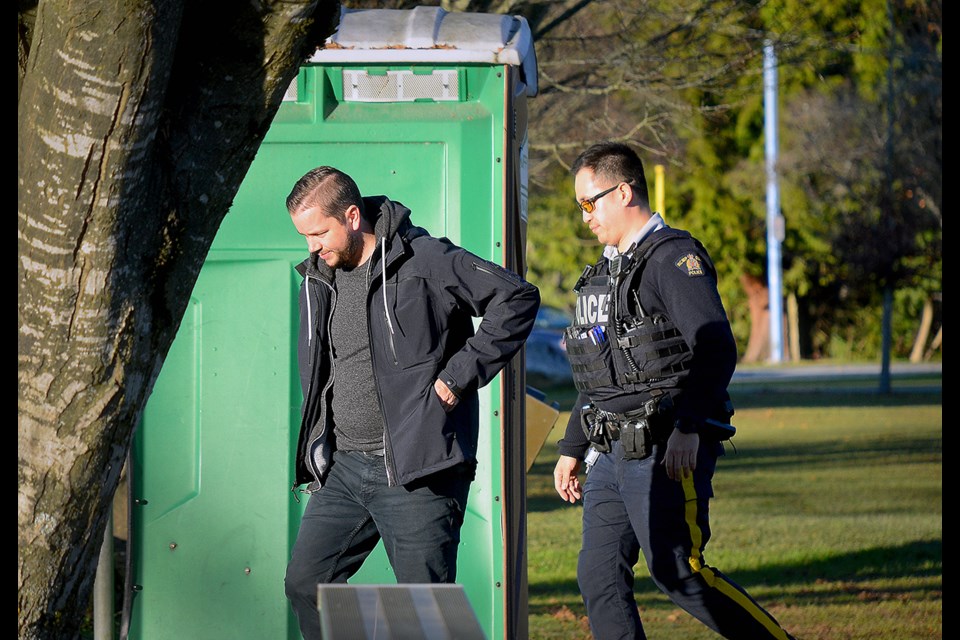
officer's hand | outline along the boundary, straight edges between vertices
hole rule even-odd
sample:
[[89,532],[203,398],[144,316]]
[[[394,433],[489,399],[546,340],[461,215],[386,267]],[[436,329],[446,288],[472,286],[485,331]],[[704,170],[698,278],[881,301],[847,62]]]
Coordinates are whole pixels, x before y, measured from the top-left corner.
[[662,463],[665,467],[668,477],[679,482],[695,469],[699,444],[699,435],[695,433],[686,434],[674,429],[668,440],[664,459]]
[[555,467],[554,475],[555,489],[563,500],[574,503],[581,498],[582,493],[578,477],[577,475],[581,465],[581,461],[573,457],[561,455]]
[[459,399],[449,388],[446,384],[439,379],[435,380],[434,389],[446,413],[449,412],[456,406],[459,401]]

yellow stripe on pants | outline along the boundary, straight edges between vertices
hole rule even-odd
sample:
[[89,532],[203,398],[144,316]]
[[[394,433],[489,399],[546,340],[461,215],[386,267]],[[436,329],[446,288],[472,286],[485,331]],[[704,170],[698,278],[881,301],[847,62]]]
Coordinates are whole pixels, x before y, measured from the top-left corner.
[[702,544],[702,532],[697,523],[698,501],[692,473],[683,477],[682,482],[685,499],[685,519],[689,530],[692,543],[690,556],[688,562],[693,572],[701,575],[708,586],[715,589],[732,600],[762,624],[777,640],[788,640],[786,633],[769,615],[741,591],[722,577],[715,574],[709,566],[703,565],[700,551]]

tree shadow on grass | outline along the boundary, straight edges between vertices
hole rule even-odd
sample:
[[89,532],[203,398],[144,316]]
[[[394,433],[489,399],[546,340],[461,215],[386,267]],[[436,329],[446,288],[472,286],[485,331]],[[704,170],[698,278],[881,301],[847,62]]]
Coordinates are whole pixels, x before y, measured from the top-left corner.
[[887,461],[896,461],[902,464],[912,458],[922,461],[942,458],[942,437],[920,437],[906,433],[898,436],[886,436],[872,440],[859,440],[851,441],[841,439],[789,446],[762,446],[736,447],[736,437],[725,445],[726,453],[718,462],[718,474],[745,466],[754,471],[774,466],[785,473],[813,468],[824,469],[834,465],[848,466],[854,458],[860,466]]
[[[734,384],[729,387],[729,392],[737,409],[756,408],[816,407],[824,408],[843,407],[895,407],[942,404],[942,377],[930,377],[913,384],[895,382],[890,393],[881,393],[874,382],[865,381],[850,383],[841,379],[821,382],[782,382],[767,384]],[[537,387],[548,402],[557,402],[561,411],[570,411],[577,398],[576,389],[571,386],[557,385]]]
[[[903,464],[912,460],[925,462],[942,460],[942,436],[920,437],[906,433],[898,436],[887,436],[871,440],[845,440],[821,441],[800,446],[762,446],[736,447],[736,437],[725,445],[727,453],[718,462],[718,474],[724,474],[744,468],[754,471],[773,469],[785,474],[809,472],[812,468],[823,471],[833,467],[849,466],[854,458],[859,466],[882,464],[887,462]],[[552,477],[554,458],[544,455],[531,468],[528,474],[527,513],[547,512],[569,507],[553,490]]]
[[[763,585],[764,595],[761,604],[773,601],[787,601],[796,606],[826,606],[866,600],[942,599],[939,584],[932,594],[929,586],[904,584],[895,580],[902,578],[942,577],[942,540],[919,540],[901,545],[868,549],[842,554],[803,564],[773,564],[754,570],[738,571],[726,576],[749,592],[759,585]],[[582,605],[576,579],[542,581],[537,579],[535,566],[529,569],[529,595],[532,600],[549,598],[552,602],[542,605],[534,604],[529,607],[530,615],[550,614],[559,606],[577,607]],[[633,591],[641,607],[647,601],[665,598],[648,577],[638,577]],[[888,586],[877,587],[876,581],[889,581]]]
[[913,389],[901,389],[885,394],[873,389],[839,388],[831,390],[807,387],[801,384],[791,386],[785,385],[774,388],[730,387],[730,394],[736,408],[743,409],[802,407],[806,408],[869,407],[896,407],[928,405],[932,403],[942,404],[942,386],[935,386]]

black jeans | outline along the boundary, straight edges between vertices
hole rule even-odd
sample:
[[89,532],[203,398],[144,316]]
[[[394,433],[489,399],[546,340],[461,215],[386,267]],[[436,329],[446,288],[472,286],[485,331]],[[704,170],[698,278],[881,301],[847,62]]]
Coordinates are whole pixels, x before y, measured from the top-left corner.
[[298,620],[302,635],[308,640],[320,638],[320,621],[317,606],[317,584],[322,583],[344,583],[356,572],[381,539],[398,583],[451,583],[455,581],[457,553],[469,488],[473,478],[473,465],[464,464],[436,473],[404,486],[388,487],[384,457],[352,451],[336,451],[324,487],[311,495],[304,513],[285,576],[285,590]]

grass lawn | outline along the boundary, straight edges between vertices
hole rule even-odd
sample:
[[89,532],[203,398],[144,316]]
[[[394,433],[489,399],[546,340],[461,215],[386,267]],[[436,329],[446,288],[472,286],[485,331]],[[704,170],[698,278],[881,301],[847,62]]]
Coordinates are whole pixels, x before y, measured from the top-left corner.
[[[854,389],[825,392],[768,391],[761,393],[733,390],[738,432],[718,466],[711,509],[713,536],[705,552],[706,561],[742,585],[800,640],[835,639],[903,640],[942,639],[942,394],[904,391],[887,395]],[[563,412],[528,476],[529,633],[531,640],[591,639],[576,581],[576,565],[579,546],[581,507],[561,502],[551,485],[558,441],[568,415]],[[692,640],[718,637],[674,605],[653,586],[641,561],[635,593],[648,637],[660,640]]]

